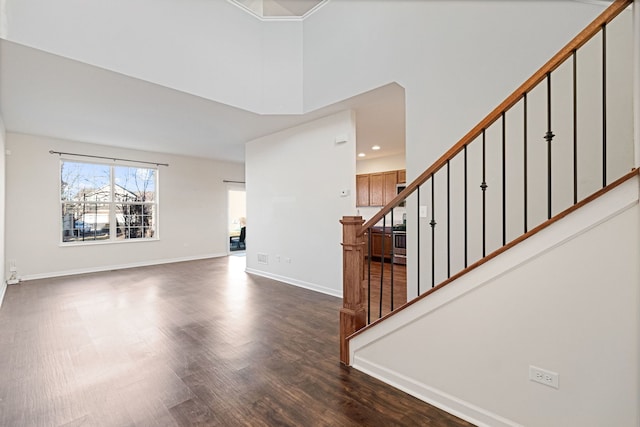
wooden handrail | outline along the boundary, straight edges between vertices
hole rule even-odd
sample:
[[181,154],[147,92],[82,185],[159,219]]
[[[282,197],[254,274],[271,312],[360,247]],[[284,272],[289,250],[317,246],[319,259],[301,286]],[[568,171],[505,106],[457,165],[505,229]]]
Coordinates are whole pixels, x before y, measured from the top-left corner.
[[602,26],[610,22],[633,2],[633,0],[616,0],[610,6],[535,73],[519,87],[498,106],[428,168],[388,204],[364,224],[358,235],[363,235],[366,230],[373,226],[423,184],[434,174],[446,165],[447,161],[451,159],[482,133],[483,129],[486,129],[500,118],[502,113],[514,106],[525,94],[529,92],[546,77],[547,73],[554,71],[578,49],[586,43],[601,30]]

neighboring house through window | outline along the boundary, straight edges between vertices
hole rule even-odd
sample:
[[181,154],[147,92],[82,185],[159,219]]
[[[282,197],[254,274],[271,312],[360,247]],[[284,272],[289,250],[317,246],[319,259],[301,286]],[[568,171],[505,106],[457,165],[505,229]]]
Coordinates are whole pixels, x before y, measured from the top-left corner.
[[62,242],[67,243],[109,241],[123,241],[133,239],[157,239],[157,169],[120,165],[112,165],[62,160],[60,169],[61,231]]

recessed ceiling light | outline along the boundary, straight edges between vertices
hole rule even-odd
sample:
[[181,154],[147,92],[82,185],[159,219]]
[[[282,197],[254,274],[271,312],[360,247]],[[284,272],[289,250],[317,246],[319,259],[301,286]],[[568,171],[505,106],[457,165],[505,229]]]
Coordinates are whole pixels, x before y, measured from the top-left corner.
[[375,145],[370,148],[373,150],[380,150],[381,147],[377,145]]
[[359,152],[358,157],[364,157],[367,155],[364,153],[360,153]]

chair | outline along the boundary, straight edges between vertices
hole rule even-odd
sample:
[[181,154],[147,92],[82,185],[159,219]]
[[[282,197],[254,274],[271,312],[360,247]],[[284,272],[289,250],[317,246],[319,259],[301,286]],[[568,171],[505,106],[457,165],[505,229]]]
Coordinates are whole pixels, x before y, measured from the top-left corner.
[[238,245],[239,249],[246,249],[245,241],[246,235],[246,226],[242,226],[244,227],[241,227],[240,234],[238,241]]
[[231,237],[230,240],[230,249],[231,251],[240,250],[246,249],[245,241],[246,233],[246,227],[244,226],[242,227],[241,227],[239,236]]

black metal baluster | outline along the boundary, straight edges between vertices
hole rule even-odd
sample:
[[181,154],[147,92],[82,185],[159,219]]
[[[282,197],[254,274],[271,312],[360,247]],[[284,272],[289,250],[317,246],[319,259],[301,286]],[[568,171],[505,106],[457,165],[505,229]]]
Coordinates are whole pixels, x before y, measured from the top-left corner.
[[464,148],[464,267],[466,268],[468,265],[468,204],[467,206],[468,199],[467,184],[468,186],[467,177],[468,173],[467,164],[467,146],[465,143]]
[[551,111],[551,72],[546,73],[547,79],[547,131],[544,138],[547,142],[547,181],[548,203],[548,219],[550,219],[552,215],[552,148],[551,143],[554,136],[551,129],[551,120],[552,116]]
[[420,228],[421,230],[420,223],[420,191],[421,187],[419,185],[416,190],[417,198],[417,216],[416,214],[417,221],[417,249],[416,253],[417,259],[416,263],[417,265],[417,295],[420,296],[420,268],[421,264],[420,251]]
[[488,186],[486,182],[486,133],[484,128],[482,131],[482,182],[480,187],[482,190],[482,257],[484,258],[486,255],[486,190]]
[[528,123],[527,100],[527,95],[526,91],[523,95],[524,117],[523,116],[524,130],[523,136],[524,152],[524,165],[523,169],[524,177],[524,193],[523,191],[524,199],[524,233],[527,233],[528,229],[528,144],[527,146],[528,138]]
[[450,162],[448,159],[446,164],[447,180],[447,278],[451,278],[451,261],[450,238]]
[[383,224],[382,228],[383,230],[382,234],[381,247],[381,255],[380,268],[381,266],[380,275],[380,281],[379,304],[379,318],[383,317],[382,316],[382,309],[383,291],[384,269],[385,251],[386,229],[386,214],[383,218]]
[[607,112],[606,95],[607,91],[606,80],[607,76],[606,71],[607,70],[606,63],[606,24],[602,24],[602,29],[602,164],[602,183],[603,189],[607,184]]
[[577,204],[578,191],[577,178],[577,133],[578,135],[577,126],[577,52],[574,48],[572,55],[573,63],[573,134],[573,203]]
[[506,161],[505,157],[506,153],[506,113],[502,111],[502,245],[504,246],[506,243]]
[[391,210],[391,252],[390,275],[390,311],[393,311],[394,307],[393,308],[394,302],[393,298],[394,292],[394,268],[395,246],[395,242],[394,227],[393,229],[394,223],[394,209]]
[[431,246],[431,252],[432,264],[431,268],[432,278],[432,289],[435,285],[435,229],[436,223],[434,218],[435,212],[434,182],[435,182],[434,174],[432,172],[431,177],[431,204],[432,214],[430,224],[432,232]]
[[372,248],[372,230],[370,227],[368,230],[368,269],[367,292],[367,324],[371,324],[371,270]]

